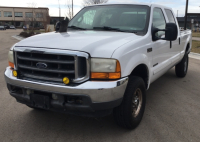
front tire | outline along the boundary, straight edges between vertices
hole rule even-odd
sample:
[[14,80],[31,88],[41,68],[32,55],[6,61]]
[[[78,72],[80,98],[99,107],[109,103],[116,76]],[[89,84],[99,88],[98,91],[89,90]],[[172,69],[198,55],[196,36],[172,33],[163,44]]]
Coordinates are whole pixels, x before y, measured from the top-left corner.
[[180,63],[175,66],[175,70],[176,74],[177,77],[182,78],[186,76],[188,70],[188,66],[189,60],[188,55],[186,52],[183,58]]
[[133,129],[137,127],[141,121],[144,113],[146,102],[146,91],[145,84],[142,78],[133,76],[131,76],[130,75],[129,80],[124,96],[123,100],[121,105],[115,108],[113,112],[115,121],[120,126],[129,129]]

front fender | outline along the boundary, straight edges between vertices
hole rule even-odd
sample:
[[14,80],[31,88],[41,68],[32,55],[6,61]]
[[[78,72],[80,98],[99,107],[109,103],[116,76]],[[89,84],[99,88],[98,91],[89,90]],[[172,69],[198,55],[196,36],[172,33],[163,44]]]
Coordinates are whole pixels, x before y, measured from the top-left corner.
[[[136,54],[138,55],[133,55],[130,59],[125,62],[127,63],[123,63],[121,66],[122,70],[122,76],[126,76],[130,75],[135,68],[139,65],[143,64],[147,66],[147,67],[149,71],[150,64],[148,58],[145,54]],[[126,61],[121,61],[124,62]]]
[[139,65],[143,64],[147,67],[148,71],[148,75],[149,79],[148,82],[150,82],[151,75],[150,70],[152,59],[152,53],[147,53],[147,48],[148,50],[149,46],[143,47],[145,46],[138,48],[136,48],[128,52],[125,52],[128,50],[119,49],[113,54],[112,58],[118,59],[120,63],[121,67],[122,78],[130,75],[135,68]]
[[[186,51],[188,43],[190,47],[189,48],[188,53],[189,53],[192,47],[192,35],[191,31],[186,31],[186,35],[187,33],[188,35],[186,39],[186,41],[184,47],[184,51]],[[184,52],[184,54],[185,54],[185,53]]]

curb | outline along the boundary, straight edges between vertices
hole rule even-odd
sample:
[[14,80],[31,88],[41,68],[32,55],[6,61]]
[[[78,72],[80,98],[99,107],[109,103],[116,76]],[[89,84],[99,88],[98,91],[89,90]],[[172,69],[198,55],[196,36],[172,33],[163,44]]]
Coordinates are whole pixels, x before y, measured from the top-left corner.
[[198,53],[190,52],[191,55],[195,55],[200,56],[200,54]]
[[200,60],[200,54],[192,52],[189,54],[189,57],[195,59]]
[[16,35],[15,36],[11,36],[14,38],[21,41],[21,40],[26,39],[20,36]]

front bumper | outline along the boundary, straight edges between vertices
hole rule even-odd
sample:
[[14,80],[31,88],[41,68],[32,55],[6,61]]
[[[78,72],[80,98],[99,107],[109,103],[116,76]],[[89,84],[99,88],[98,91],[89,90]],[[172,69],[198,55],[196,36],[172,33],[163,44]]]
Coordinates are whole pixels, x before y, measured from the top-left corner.
[[[10,88],[10,86],[14,86],[19,88],[23,90],[25,90],[29,89],[34,91],[38,91],[50,94],[58,94],[62,96],[82,97],[87,99],[85,99],[87,103],[86,103],[82,105],[66,104],[60,103],[63,104],[59,106],[59,110],[64,111],[64,110],[68,110],[69,107],[72,113],[79,111],[78,115],[87,114],[82,112],[91,112],[94,114],[96,111],[111,110],[115,107],[119,106],[121,103],[128,81],[128,77],[115,81],[88,81],[77,86],[73,87],[68,86],[64,85],[59,85],[41,82],[37,82],[25,80],[18,79],[12,75],[12,71],[9,66],[5,72],[5,79],[8,85]],[[10,89],[9,90],[11,95],[17,99],[20,102],[24,104],[31,105],[31,101],[30,97],[23,93],[21,95],[14,92]],[[51,100],[51,104],[49,105],[53,106],[57,103],[58,104],[59,103],[54,101],[56,100]],[[54,107],[51,109],[53,110],[56,108]]]

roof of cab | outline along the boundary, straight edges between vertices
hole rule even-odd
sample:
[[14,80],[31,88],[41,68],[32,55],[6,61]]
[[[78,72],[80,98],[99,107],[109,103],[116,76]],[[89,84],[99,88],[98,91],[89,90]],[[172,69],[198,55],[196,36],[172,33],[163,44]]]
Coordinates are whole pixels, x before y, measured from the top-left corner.
[[112,3],[108,2],[108,3],[99,4],[93,5],[90,6],[103,5],[130,5],[128,4],[133,5],[142,5],[151,6],[152,4],[151,3],[147,3],[135,2],[126,2],[120,3],[122,2],[117,3],[113,3],[112,1]]
[[[150,7],[153,6],[161,7],[169,9],[172,9],[169,7],[165,7],[167,6],[152,3],[148,3],[138,2],[130,2],[116,3],[112,3],[114,2],[110,3],[112,2],[108,3],[110,2],[107,3],[94,5],[90,5],[93,6],[97,6],[101,5],[99,6],[104,5],[145,5]],[[89,7],[90,7],[90,6],[86,6]]]

